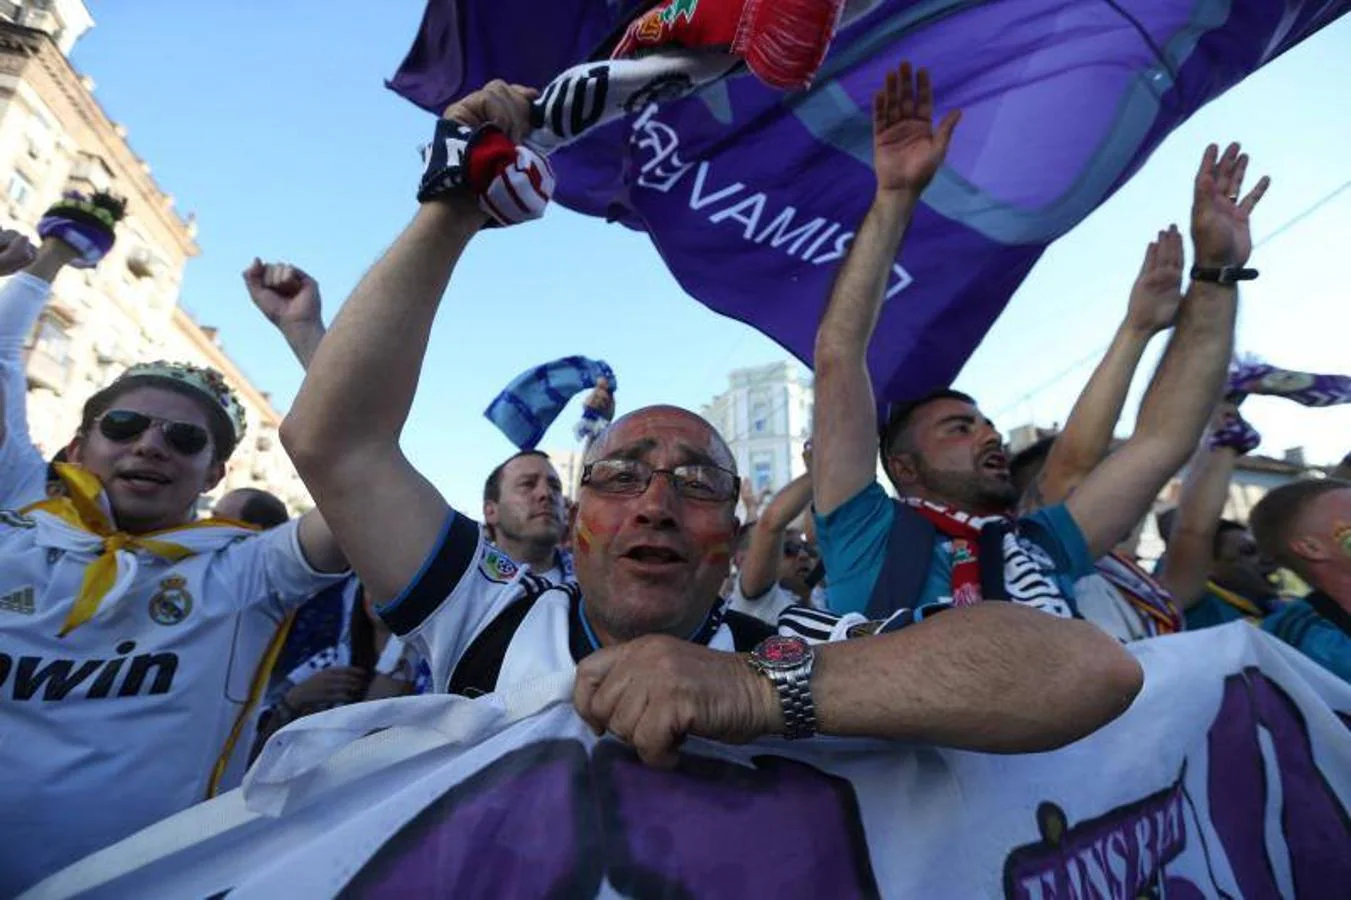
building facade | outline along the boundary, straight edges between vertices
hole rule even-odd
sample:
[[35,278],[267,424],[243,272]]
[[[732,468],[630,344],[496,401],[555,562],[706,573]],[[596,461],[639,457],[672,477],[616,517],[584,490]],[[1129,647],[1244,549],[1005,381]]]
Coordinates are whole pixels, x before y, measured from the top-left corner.
[[73,69],[65,53],[93,22],[80,0],[45,0],[22,3],[0,1],[0,175],[6,186],[0,201],[0,224],[24,232],[35,240],[39,216],[66,190],[109,190],[126,199],[127,212],[111,254],[94,269],[64,269],[27,345],[28,415],[33,440],[48,456],[66,444],[77,429],[82,402],[132,363],[162,358],[218,368],[242,398],[250,429],[214,496],[237,487],[260,487],[279,495],[295,512],[310,507],[311,501],[275,437],[281,415],[220,349],[212,329],[201,327],[178,306],[185,263],[198,253],[195,221],[176,212],[173,201],[154,181],[150,166],[129,148],[126,129],[109,119],[92,94],[93,83]]
[[773,493],[805,471],[802,455],[805,443],[810,438],[814,398],[811,374],[797,363],[785,361],[762,366],[734,370],[728,374],[729,387],[701,410],[703,416],[718,429],[733,451],[740,474],[749,481],[757,494]]

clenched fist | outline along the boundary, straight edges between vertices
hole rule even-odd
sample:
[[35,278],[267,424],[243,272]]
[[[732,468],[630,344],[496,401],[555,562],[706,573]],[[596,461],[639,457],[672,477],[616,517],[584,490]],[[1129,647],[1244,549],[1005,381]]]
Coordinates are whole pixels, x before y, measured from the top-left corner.
[[273,324],[282,329],[298,324],[311,325],[321,322],[321,300],[317,282],[300,268],[282,263],[265,264],[256,257],[251,265],[244,271],[243,276],[249,294],[254,303]]

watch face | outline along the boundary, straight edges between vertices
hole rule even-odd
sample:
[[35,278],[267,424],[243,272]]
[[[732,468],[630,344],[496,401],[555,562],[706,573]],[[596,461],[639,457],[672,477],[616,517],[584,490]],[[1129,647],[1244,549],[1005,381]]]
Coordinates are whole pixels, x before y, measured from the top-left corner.
[[754,650],[754,656],[767,666],[780,669],[791,668],[801,665],[806,661],[810,652],[810,647],[805,640],[797,637],[772,636],[761,642]]

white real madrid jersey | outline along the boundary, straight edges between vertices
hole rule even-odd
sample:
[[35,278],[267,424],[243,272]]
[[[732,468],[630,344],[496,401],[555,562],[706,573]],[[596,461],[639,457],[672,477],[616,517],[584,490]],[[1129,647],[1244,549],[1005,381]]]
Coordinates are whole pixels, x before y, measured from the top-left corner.
[[[149,554],[139,554],[136,576],[126,593],[64,637],[57,637],[93,555],[39,545],[35,520],[12,510],[0,512],[0,773],[0,809],[5,823],[0,847],[0,896],[9,896],[64,865],[239,782],[254,735],[250,709],[265,685],[268,651],[283,637],[289,611],[334,578],[311,569],[298,546],[298,520],[173,563]],[[12,462],[16,454],[11,450],[0,457]]]

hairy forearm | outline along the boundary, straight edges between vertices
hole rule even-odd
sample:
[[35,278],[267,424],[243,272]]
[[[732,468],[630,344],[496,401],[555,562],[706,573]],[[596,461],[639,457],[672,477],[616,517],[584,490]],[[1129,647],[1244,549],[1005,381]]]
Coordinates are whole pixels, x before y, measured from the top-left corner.
[[1204,595],[1205,584],[1209,576],[1215,536],[1222,516],[1238,454],[1231,448],[1210,449],[1204,445],[1196,452],[1183,484],[1176,519],[1169,538],[1167,554],[1160,575],[1160,580],[1184,609],[1194,606]]
[[423,205],[404,232],[358,284],[315,353],[301,389],[282,430],[292,456],[316,458],[320,461],[339,451],[355,452],[365,447],[395,445],[410,410],[435,313],[456,261],[483,221],[482,215],[465,202],[434,202]]
[[757,526],[771,532],[781,532],[787,529],[802,513],[810,503],[812,495],[812,479],[808,473],[796,478],[777,494],[765,508],[758,521]]
[[865,353],[877,323],[892,265],[912,217],[918,198],[911,194],[879,193],[854,237],[849,252],[836,280],[816,337],[816,351],[818,360],[822,354],[853,356]]
[[911,195],[879,194],[858,231],[836,282],[816,337],[814,362],[816,398],[813,427],[814,461],[814,500],[817,512],[824,515],[833,511],[873,480],[876,462],[877,418],[874,395],[866,364],[866,351],[879,317],[888,276],[918,199]]
[[1177,326],[1141,405],[1136,426],[1136,436],[1156,440],[1177,458],[1172,471],[1181,466],[1196,443],[1209,418],[1224,386],[1232,354],[1238,300],[1236,288],[1193,281],[1182,303]]
[[750,544],[743,559],[738,577],[742,594],[748,598],[759,597],[772,587],[776,578],[779,558],[783,551],[784,532],[811,502],[812,483],[810,475],[803,475],[791,482],[769,503],[751,531]]
[[321,321],[299,325],[284,326],[281,330],[282,334],[288,345],[304,370],[308,371],[320,344],[327,332]]
[[1092,733],[1121,714],[1139,692],[1143,678],[1139,664],[1113,639],[1089,623],[1058,618],[1005,603],[993,602],[944,612],[898,633],[819,646],[812,686],[819,728],[823,733],[921,742],[986,752],[1035,752],[1057,748]]
[[1124,321],[1116,333],[1107,352],[1095,370],[1076,402],[1061,434],[1053,444],[1042,471],[1024,499],[1024,508],[1028,511],[1062,502],[1107,454],[1116,424],[1119,419],[1130,386],[1151,334]]

